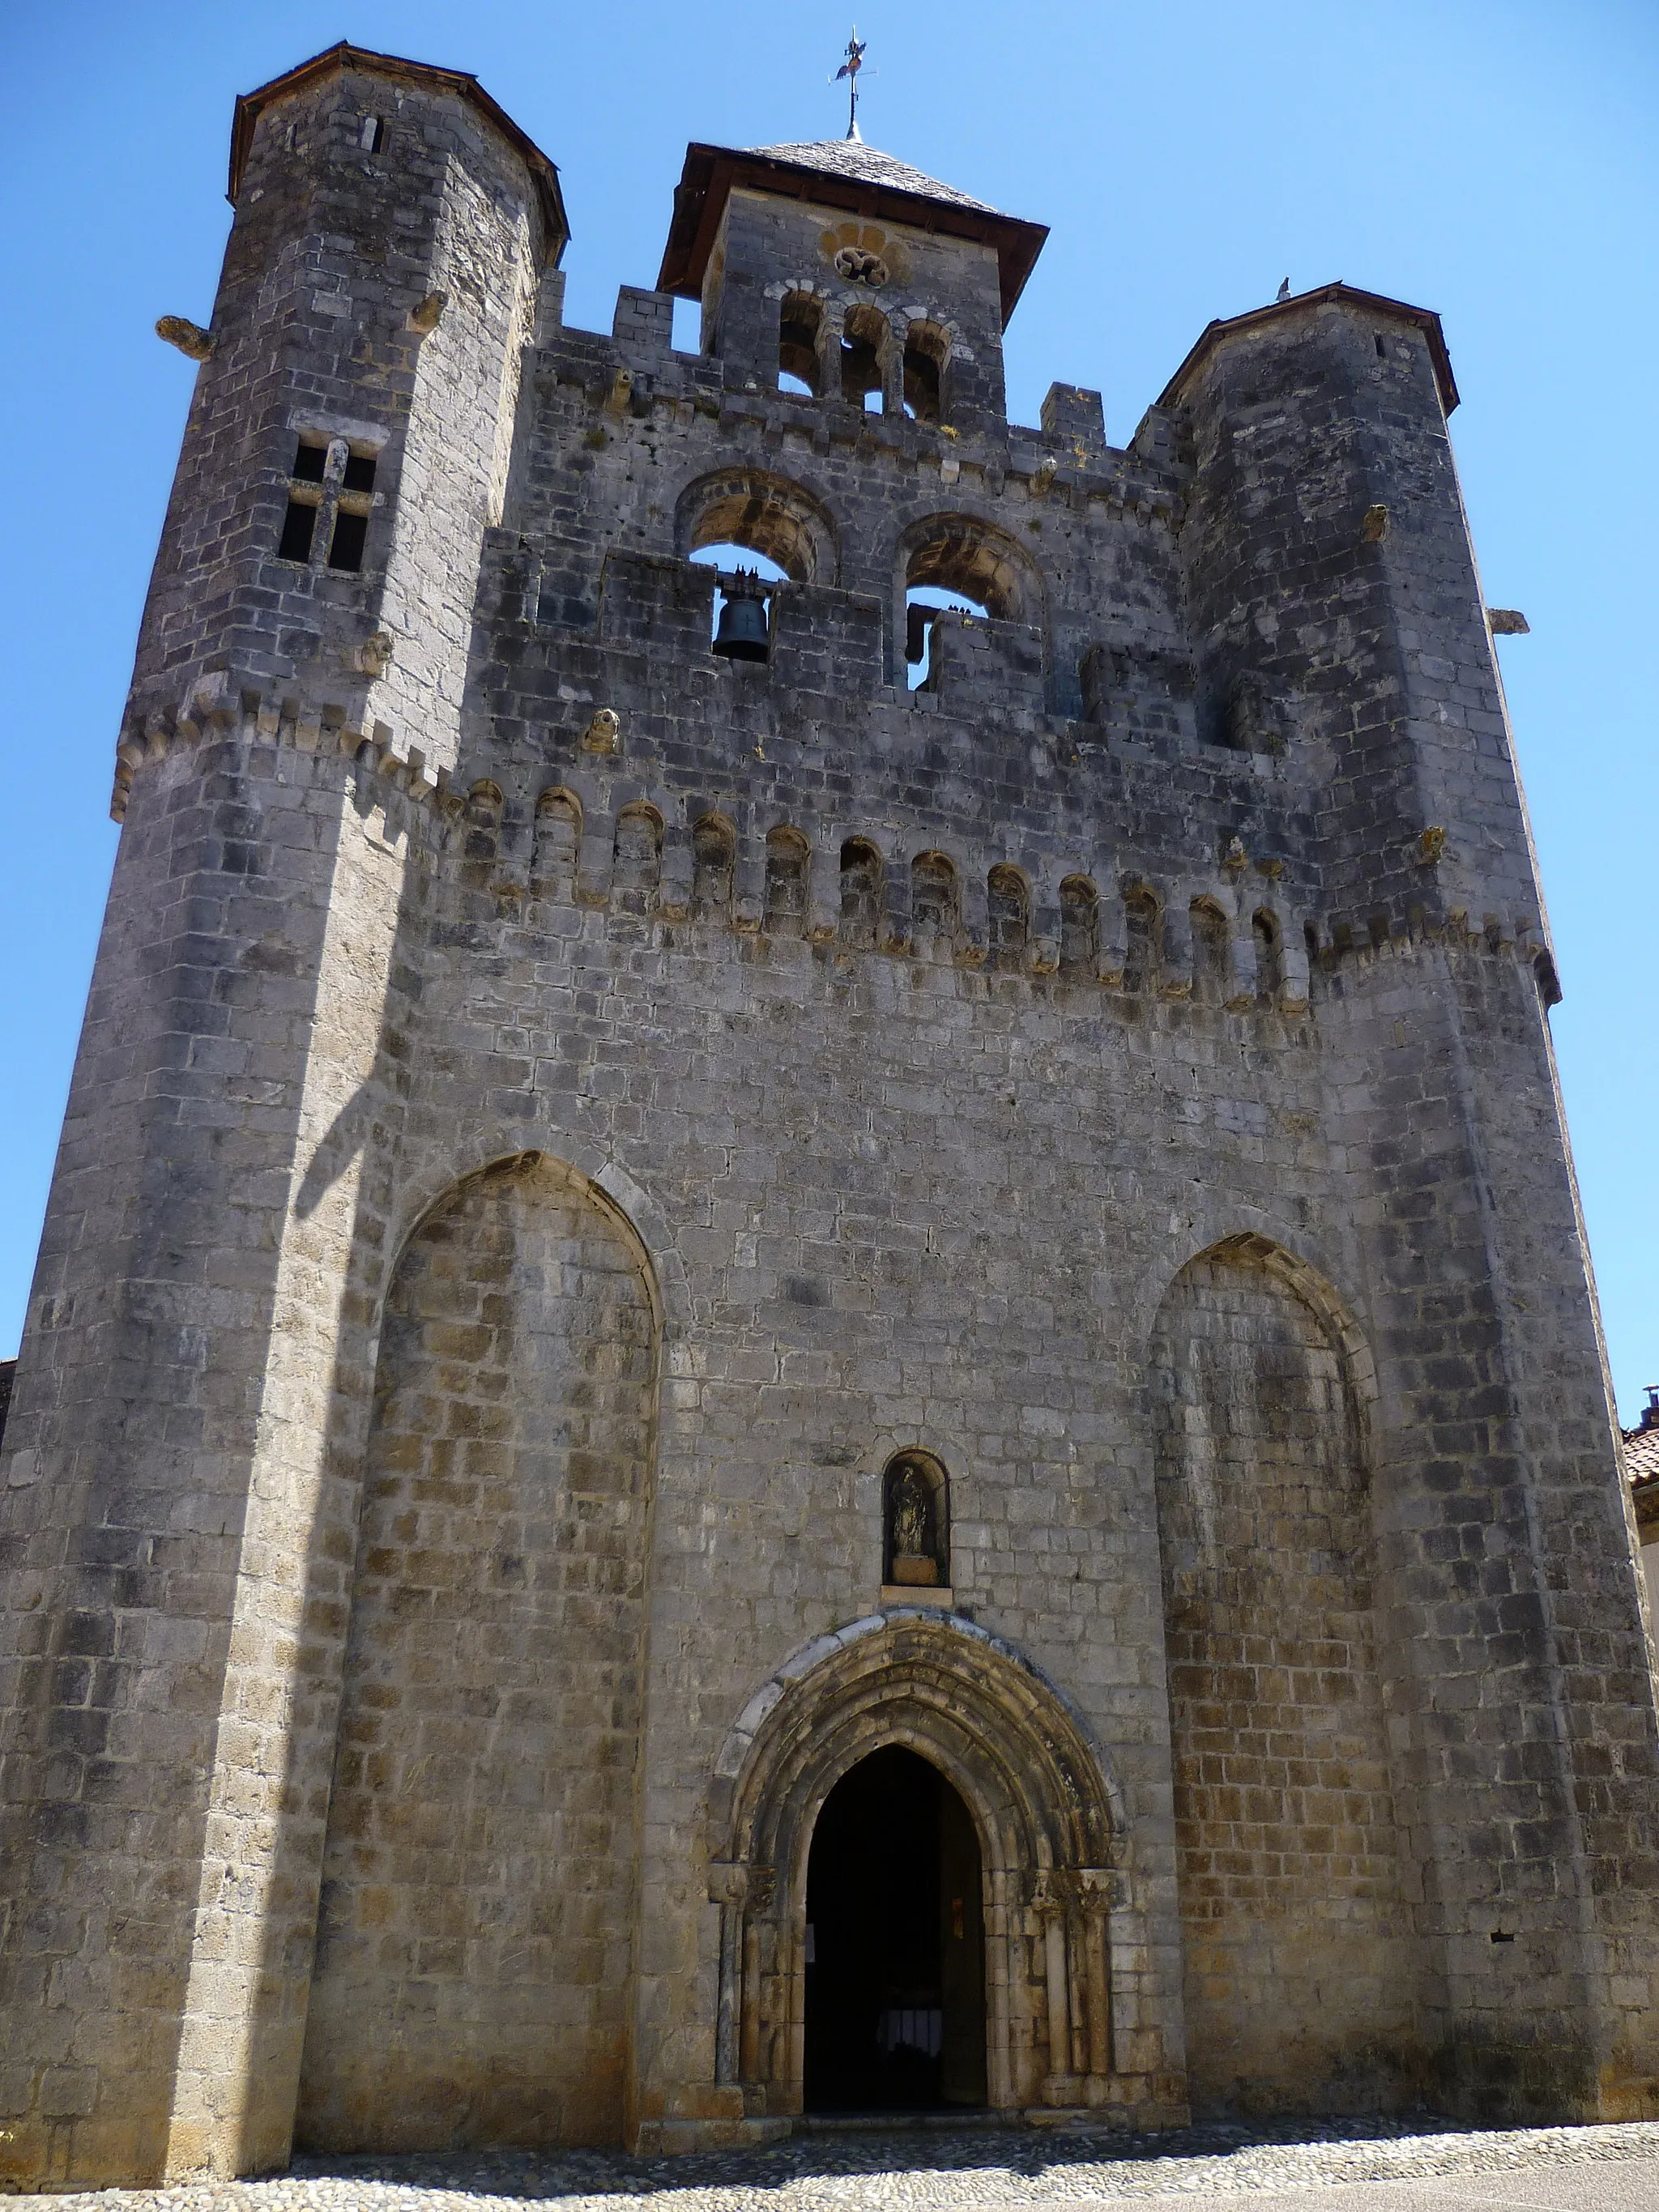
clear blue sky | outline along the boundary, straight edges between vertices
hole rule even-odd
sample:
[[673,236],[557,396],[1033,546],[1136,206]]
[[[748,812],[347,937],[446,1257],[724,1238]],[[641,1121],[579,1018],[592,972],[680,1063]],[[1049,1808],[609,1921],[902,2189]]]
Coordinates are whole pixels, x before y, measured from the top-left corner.
[[[1206,321],[1336,276],[1441,311],[1465,403],[1452,425],[1489,602],[1523,609],[1534,634],[1501,647],[1566,996],[1553,1018],[1616,1382],[1627,1422],[1659,1372],[1659,1170],[1656,1170],[1653,846],[1659,817],[1653,642],[1659,607],[1655,362],[1659,360],[1659,9],[1644,0],[1124,0],[1124,4],[858,0],[869,142],[1054,231],[1009,334],[1010,406],[1029,422],[1053,378],[1103,387],[1109,434],[1122,442]],[[472,70],[561,166],[574,236],[568,257],[569,319],[608,331],[617,283],[653,282],[684,144],[691,137],[745,144],[838,135],[844,109],[827,81],[848,33],[848,0],[608,8],[300,0],[252,9],[199,0],[13,0],[0,33],[8,515],[1,537],[5,805],[0,808],[0,941],[6,950],[6,1079],[0,1091],[0,1356],[15,1348],[114,842],[106,813],[113,735],[194,371],[151,334],[161,312],[208,320],[228,214],[222,193],[232,98],[339,38]]]

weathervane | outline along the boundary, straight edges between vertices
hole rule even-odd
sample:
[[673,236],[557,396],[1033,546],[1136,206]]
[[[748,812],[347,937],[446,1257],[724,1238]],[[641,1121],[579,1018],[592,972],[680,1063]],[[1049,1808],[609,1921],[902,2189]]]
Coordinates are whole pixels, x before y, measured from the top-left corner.
[[857,122],[858,79],[867,43],[858,41],[855,24],[846,51],[847,58],[832,82],[848,79],[849,88],[849,119],[846,137],[848,140],[855,141],[860,139]]

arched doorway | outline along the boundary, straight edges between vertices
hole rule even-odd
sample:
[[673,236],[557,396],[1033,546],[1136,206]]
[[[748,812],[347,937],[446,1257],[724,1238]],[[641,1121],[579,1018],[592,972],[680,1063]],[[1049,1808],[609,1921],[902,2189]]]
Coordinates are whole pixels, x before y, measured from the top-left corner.
[[[840,1786],[876,1756],[902,1747],[937,1776],[969,1814],[981,1861],[986,2105],[994,2109],[1073,2108],[1122,2100],[1122,2079],[1113,2060],[1117,2025],[1150,2076],[1168,2073],[1159,2028],[1143,2014],[1138,1989],[1127,1984],[1122,2018],[1115,2015],[1108,1921],[1124,1901],[1125,1806],[1073,1711],[1027,1659],[965,1618],[899,1607],[854,1623],[798,1650],[755,1692],[728,1732],[711,1776],[709,1897],[720,1908],[714,2083],[741,2089],[744,2114],[757,2118],[799,2114],[806,2100],[807,1940],[811,1863],[822,1820]],[[814,1967],[823,1954],[813,1921]]]
[[808,2112],[899,2111],[983,2106],[986,2101],[985,1967],[981,1854],[972,1820],[958,1793],[931,1762],[900,1745],[888,1745],[860,1760],[830,1792],[814,1826],[807,1872],[805,1985],[805,2103]]

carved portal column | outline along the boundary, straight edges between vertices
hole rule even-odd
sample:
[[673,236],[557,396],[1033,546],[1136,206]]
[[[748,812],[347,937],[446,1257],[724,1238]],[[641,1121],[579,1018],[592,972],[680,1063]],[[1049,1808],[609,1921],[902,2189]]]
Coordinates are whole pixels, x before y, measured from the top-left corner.
[[1040,1933],[1046,1980],[1049,2068],[1042,2089],[1044,2103],[1060,2107],[1103,2104],[1106,2100],[1111,2055],[1108,1925],[1110,1911],[1117,1901],[1121,1876],[1109,1867],[1041,1869],[1033,1878],[1030,1909]]
[[763,1943],[775,1895],[775,1880],[773,1869],[716,1860],[709,1867],[709,1897],[721,1908],[716,2049],[716,2081],[723,2086],[756,2083],[764,2077],[762,2059],[763,1950],[773,1948]]

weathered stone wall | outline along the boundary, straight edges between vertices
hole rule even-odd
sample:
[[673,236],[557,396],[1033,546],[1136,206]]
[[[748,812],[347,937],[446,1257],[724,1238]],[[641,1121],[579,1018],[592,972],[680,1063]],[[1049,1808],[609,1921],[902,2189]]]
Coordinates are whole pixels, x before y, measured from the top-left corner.
[[[404,746],[453,757],[474,586],[468,562],[502,471],[498,402],[428,429],[442,456],[407,531],[395,497],[418,347],[409,310],[428,289],[434,244],[462,207],[474,252],[501,254],[501,295],[519,298],[533,198],[522,162],[465,103],[333,71],[258,122],[164,533],[118,760],[118,811],[141,763],[80,1051],[6,1443],[3,1889],[0,1992],[9,2021],[3,2170],[19,2178],[268,2166],[285,2156],[292,2126],[338,1687],[339,1516],[354,1519],[367,1397],[348,1337],[376,1263],[373,1221],[386,1164],[370,1134],[389,974],[401,914],[405,848],[349,812],[353,774],[338,735],[388,710],[362,656],[405,554],[447,544],[422,665],[455,672],[426,684]],[[377,447],[380,489],[361,575],[275,557],[296,442],[321,419],[332,440]],[[467,377],[518,366],[514,320],[482,299],[458,357]],[[388,160],[361,147],[365,112],[387,117]]]
[[[1588,2115],[1653,2108],[1656,1726],[1630,1533],[1550,1060],[1553,976],[1423,317],[1344,290],[1211,336],[1127,450],[1106,446],[1074,386],[1042,427],[956,425],[775,390],[775,309],[801,271],[732,261],[769,252],[769,223],[728,225],[732,354],[678,356],[666,301],[630,289],[611,337],[561,323],[519,158],[455,86],[346,63],[265,112],[120,752],[131,804],[5,1443],[9,1911],[0,1935],[11,2021],[1,2069],[9,2172],[103,2180],[280,2162],[294,2108],[325,1863],[331,1911],[313,1999],[306,2124],[319,2141],[625,2136],[674,2148],[786,2125],[799,2100],[788,1974],[732,2042],[752,1923],[757,1971],[788,1961],[793,1865],[737,1865],[723,1826],[760,1726],[738,1722],[800,1684],[801,1711],[828,1711],[837,1652],[889,1635],[915,1660],[864,1743],[921,1729],[980,1812],[1006,2013],[994,2094],[1163,2122],[1187,2107],[1425,2095],[1462,2110]],[[1160,1549],[1157,1326],[1204,1282],[1238,1372],[1278,1378],[1259,1429],[1223,1393],[1238,1481],[1284,1506],[1273,1605],[1303,1644],[1341,1644],[1343,1695],[1286,1696],[1284,1730],[1328,1781],[1354,1776],[1353,1852],[1316,1847],[1307,1803],[1252,1822],[1264,1893],[1273,1831],[1330,1875],[1322,1909],[1208,1960],[1256,1994],[1243,2048],[1200,1972],[1183,2015],[1200,1791],[1231,1788],[1184,1714],[1244,1630]],[[388,428],[360,579],[274,556],[294,423],[255,370],[273,357],[258,270],[321,245],[335,310],[298,289],[282,356],[323,428]],[[491,1579],[578,1340],[616,1352],[603,1382],[620,1439],[548,1569],[522,1592]],[[882,1608],[882,1469],[907,1446],[951,1480],[951,1629],[860,1628]],[[1053,1871],[980,1750],[1064,1709],[1078,1800],[1104,1809]],[[782,562],[769,659],[709,652],[714,580],[687,556],[733,534]],[[453,1499],[416,1497],[447,1427],[500,1389],[476,1522]],[[907,578],[952,581],[991,610],[939,624],[925,690],[904,683]],[[985,249],[929,237],[921,304],[982,316]],[[643,1388],[647,1277],[661,1290],[662,1393],[653,1477],[618,1408]],[[781,216],[833,323],[870,292],[841,281],[809,198]],[[428,1310],[441,1254],[469,1253],[483,1366]],[[459,1763],[409,1832],[380,1754],[410,1790],[429,1750]],[[558,1221],[607,1316],[548,1273]],[[422,1529],[441,1536],[459,1580],[428,1607]],[[447,267],[462,271],[434,331],[404,330]],[[1369,1536],[1352,1395],[1369,1373]],[[1353,2057],[1358,1990],[1376,1995],[1379,2045]],[[462,1722],[544,1661],[523,1706]],[[1172,1724],[1164,1572],[1181,1595]],[[384,2008],[404,2025],[383,2052],[362,2022]],[[1002,1655],[982,1673],[960,1659],[982,1629]]]
[[1290,1284],[1247,1252],[1188,1263],[1161,1307],[1154,1349],[1160,1407],[1158,1483],[1182,1917],[1188,2080],[1195,2110],[1364,2109],[1413,2100],[1423,2075],[1417,1933],[1395,1797],[1376,1640],[1366,1418],[1338,1344]]
[[636,1898],[635,1838],[656,1367],[657,1323],[640,1258],[608,1208],[534,1161],[476,1176],[424,1221],[405,1251],[387,1297],[367,1466],[298,2124],[301,2143],[332,2149],[496,2142],[614,2142],[621,2136]]

